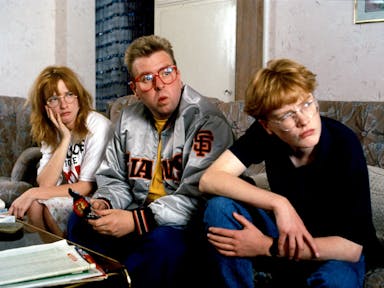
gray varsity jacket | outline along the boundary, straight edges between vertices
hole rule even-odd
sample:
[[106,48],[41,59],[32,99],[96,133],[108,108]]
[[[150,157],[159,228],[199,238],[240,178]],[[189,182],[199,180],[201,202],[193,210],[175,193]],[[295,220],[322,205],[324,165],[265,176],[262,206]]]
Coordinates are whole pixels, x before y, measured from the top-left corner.
[[[165,127],[161,134],[162,142],[161,161],[162,161],[164,185],[167,195],[159,198],[148,205],[151,210],[158,225],[186,225],[194,213],[205,200],[198,188],[198,182],[204,170],[227,148],[232,144],[234,139],[231,128],[223,115],[210,101],[187,85],[185,85],[182,94],[178,111],[171,117],[172,121]],[[154,125],[153,119],[149,111],[140,101],[129,106],[123,110],[117,123],[114,134],[106,149],[106,158],[98,169],[96,177],[98,188],[93,197],[108,199],[113,208],[130,210],[144,206],[156,164],[159,135]]]

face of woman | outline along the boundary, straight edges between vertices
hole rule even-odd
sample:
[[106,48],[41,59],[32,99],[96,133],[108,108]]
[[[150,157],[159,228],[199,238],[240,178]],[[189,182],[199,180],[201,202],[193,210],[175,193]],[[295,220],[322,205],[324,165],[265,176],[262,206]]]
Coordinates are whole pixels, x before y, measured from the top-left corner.
[[59,80],[57,84],[59,95],[54,94],[54,95],[47,99],[47,108],[51,110],[57,119],[60,117],[62,122],[67,128],[71,130],[74,128],[75,122],[79,109],[79,105],[77,95],[75,95],[70,91],[68,89],[65,84],[63,80]]

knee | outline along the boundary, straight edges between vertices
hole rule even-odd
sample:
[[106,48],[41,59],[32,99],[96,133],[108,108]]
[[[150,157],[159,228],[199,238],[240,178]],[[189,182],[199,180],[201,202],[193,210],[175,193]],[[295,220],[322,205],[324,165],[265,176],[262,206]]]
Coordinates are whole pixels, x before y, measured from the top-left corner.
[[233,200],[224,197],[218,196],[214,197],[207,201],[204,218],[207,219],[219,217],[225,214],[229,211],[232,211],[229,213],[232,213],[233,209]]
[[233,217],[233,212],[237,212],[241,214],[244,214],[243,208],[238,203],[233,200],[229,198],[219,196],[208,200],[206,208],[204,215],[204,223],[207,228],[211,226],[239,229],[238,224]]
[[215,196],[207,201],[207,206],[212,207],[217,209],[221,209],[226,207],[229,205],[233,205],[233,200],[229,198],[221,196]]
[[229,210],[232,212],[236,205],[236,202],[232,199],[220,196],[216,196],[207,201],[207,208],[206,210],[224,213]]
[[27,211],[27,215],[30,222],[41,221],[41,220],[43,216],[43,205],[41,204],[37,201],[33,201],[31,205]]

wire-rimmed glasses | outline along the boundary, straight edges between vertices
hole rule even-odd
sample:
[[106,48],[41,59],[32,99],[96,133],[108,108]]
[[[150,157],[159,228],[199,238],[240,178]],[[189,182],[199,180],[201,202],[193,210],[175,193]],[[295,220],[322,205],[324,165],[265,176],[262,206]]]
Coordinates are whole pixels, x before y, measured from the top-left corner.
[[154,87],[155,83],[155,78],[158,77],[164,84],[168,85],[172,83],[176,80],[177,76],[177,67],[174,65],[170,65],[159,69],[157,73],[145,73],[138,76],[133,80],[136,85],[143,91],[141,92],[146,92],[150,90]]
[[74,101],[77,97],[77,95],[76,95],[71,92],[66,92],[65,95],[61,96],[55,96],[57,95],[52,96],[47,99],[46,104],[51,108],[55,108],[60,104],[60,100],[58,99],[61,99],[61,101],[65,101],[68,104],[70,104],[74,102]]
[[309,94],[311,98],[307,100],[302,103],[297,107],[285,113],[281,116],[280,116],[276,119],[271,119],[267,121],[271,122],[281,129],[282,131],[287,132],[294,128],[296,125],[299,119],[297,113],[299,112],[309,120],[311,120],[315,114],[319,111],[319,109],[317,101],[312,95],[313,94]]

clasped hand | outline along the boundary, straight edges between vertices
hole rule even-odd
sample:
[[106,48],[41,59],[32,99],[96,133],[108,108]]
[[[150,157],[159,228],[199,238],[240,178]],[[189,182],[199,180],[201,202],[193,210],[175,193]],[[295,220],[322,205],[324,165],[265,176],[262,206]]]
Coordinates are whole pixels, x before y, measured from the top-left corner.
[[[220,253],[226,256],[248,257],[263,256],[269,255],[269,249],[272,243],[272,238],[264,234],[252,223],[243,216],[234,212],[233,216],[244,228],[240,230],[236,230],[214,227],[210,227],[207,234],[208,240],[218,251]],[[305,230],[304,235],[297,231],[289,233],[283,232],[280,231],[278,256],[298,260],[302,258],[302,254],[304,250],[304,241],[313,250],[317,249],[313,239],[306,229]],[[313,241],[313,246],[308,244],[310,240]],[[314,252],[315,257],[319,257],[318,253]],[[301,242],[297,240],[301,238]]]
[[104,200],[96,199],[91,199],[92,208],[93,212],[101,217],[95,220],[91,219],[87,220],[94,230],[101,234],[108,235],[116,237],[121,237],[130,233],[134,231],[135,227],[133,219],[132,212],[130,211],[119,209],[109,209],[105,204]]

